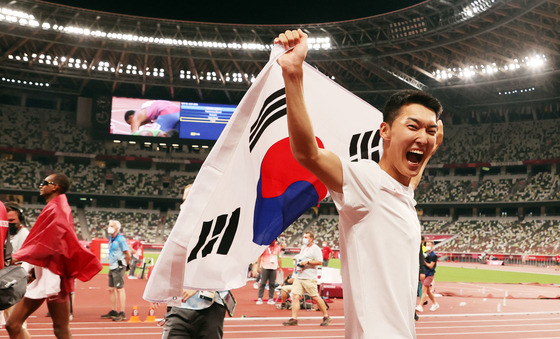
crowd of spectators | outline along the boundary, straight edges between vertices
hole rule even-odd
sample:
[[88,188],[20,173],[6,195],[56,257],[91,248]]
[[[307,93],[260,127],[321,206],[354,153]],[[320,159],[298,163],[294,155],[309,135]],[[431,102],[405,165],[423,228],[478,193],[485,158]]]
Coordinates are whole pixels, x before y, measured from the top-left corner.
[[487,177],[479,180],[475,177],[466,177],[470,179],[458,179],[454,180],[446,178],[441,179],[437,178],[428,178],[420,183],[415,193],[415,198],[418,203],[451,202],[485,202],[508,201],[539,201],[556,200],[560,199],[560,185],[558,176],[547,172],[540,172],[533,175],[528,175],[521,178],[517,175],[508,178],[506,174],[498,177]]
[[[139,143],[100,141],[93,139],[89,130],[76,126],[75,113],[59,110],[0,105],[0,122],[4,129],[0,136],[0,147],[66,153],[64,157],[50,154],[40,158],[27,153],[23,162],[20,150],[18,157],[4,156],[0,162],[0,189],[36,191],[39,183],[48,173],[63,172],[72,179],[71,192],[87,194],[181,198],[184,186],[194,181],[197,172],[178,170],[186,167],[184,159],[204,160],[207,151],[186,149],[178,151],[170,147],[167,152],[158,151],[158,144],[151,148]],[[437,166],[451,164],[480,163],[508,164],[528,160],[560,159],[560,104],[549,104],[532,107],[520,107],[474,111],[465,121],[454,121],[445,127],[446,140],[429,164]],[[521,221],[516,218],[479,217],[454,221],[448,219],[422,221],[423,234],[447,234],[452,236],[451,240],[444,242],[438,250],[458,252],[478,252],[555,254],[559,251],[557,237],[560,220],[548,217],[526,218]],[[420,203],[454,202],[465,203],[543,201],[560,200],[560,183],[555,170],[533,172],[528,170],[526,174],[428,176],[420,184],[415,193],[415,199]],[[135,210],[73,207],[76,230],[80,238],[106,237],[105,230],[108,220],[115,219],[122,223],[124,235],[128,238],[137,237],[146,242],[164,242],[177,218],[178,211]],[[327,242],[330,247],[338,249],[338,217],[303,215],[279,237],[279,241],[289,247],[300,247],[303,231],[314,231],[316,239]],[[151,169],[129,169],[125,160],[105,166],[89,160],[99,154],[153,158],[168,158],[176,161],[175,167],[155,166]],[[43,206],[29,205],[29,220],[32,225]],[[70,153],[79,154],[79,160],[73,160]],[[328,196],[322,203],[333,203]]]
[[71,180],[71,191],[75,192],[93,194],[102,194],[106,193],[105,180],[105,171],[97,166],[82,164],[56,163],[52,166],[52,172],[58,172],[65,173]]
[[0,187],[5,189],[26,190],[37,190],[40,181],[41,173],[41,165],[37,162],[25,162],[1,160],[0,163]]
[[560,244],[556,236],[560,230],[560,217],[528,218],[520,222],[517,217],[512,218],[488,217],[490,218],[462,219],[453,222],[449,221],[423,221],[423,234],[453,235],[450,240],[442,243],[437,250],[441,252],[478,253],[491,253],[520,254],[525,253],[545,255],[553,255],[558,253]]
[[[186,173],[176,172],[170,175],[166,186],[163,179],[165,175],[162,170],[136,170],[116,167],[111,169],[102,168],[94,164],[79,164],[60,162],[50,164],[37,161],[23,161],[1,160],[0,165],[0,188],[15,190],[38,190],[38,184],[48,173],[63,172],[72,180],[71,193],[100,194],[113,194],[125,196],[160,196],[164,193],[166,197],[181,198],[184,187],[195,180],[196,173]],[[107,184],[107,177],[111,177],[110,184]]]
[[22,148],[31,150],[36,149],[63,152],[96,153],[101,147],[101,142],[93,140],[88,132],[84,129],[76,127],[75,117],[76,113],[57,110],[16,106],[6,105],[0,105],[0,122],[3,131],[0,137],[0,146]]
[[[31,204],[27,205],[22,205],[24,212],[25,217],[29,227],[33,226],[39,215],[45,206],[43,205],[38,205]],[[71,206],[75,229],[78,239],[84,239],[81,225],[79,216],[78,215],[78,210],[75,206]]]
[[313,218],[309,215],[304,215],[301,216],[294,222],[278,237],[278,241],[283,244],[284,244],[288,247],[302,247],[302,239],[304,230],[309,226],[309,224]]
[[[451,235],[450,239],[440,244],[436,250],[440,252],[521,254],[526,253],[540,255],[553,255],[559,253],[560,247],[557,237],[560,232],[560,217],[528,217],[521,221],[516,217],[487,217],[483,218],[461,218],[453,222],[448,218],[421,218],[422,233],[428,235]],[[79,239],[88,240],[107,237],[106,228],[109,220],[119,220],[123,226],[122,233],[128,238],[137,238],[146,243],[160,243],[166,240],[177,219],[178,211],[169,211],[162,216],[160,212],[155,210],[143,210],[96,208],[84,208],[87,232],[82,231],[83,222],[79,216],[77,207],[72,209],[76,231]],[[308,215],[300,217],[277,240],[288,247],[301,247],[301,236],[305,230],[316,233],[316,238],[327,242],[330,248],[338,249],[338,217],[322,216],[315,218]],[[29,224],[33,225],[44,205],[24,205]],[[86,239],[82,234],[90,233],[90,239]]]
[[328,246],[334,249],[338,249],[339,247],[338,217],[330,216],[319,216],[310,223],[309,230],[313,232],[317,241],[317,243],[326,242]]
[[141,210],[119,209],[119,210],[103,208],[85,208],[85,216],[91,238],[107,238],[106,230],[109,220],[117,220],[121,223],[122,227],[120,231],[127,239],[133,239],[137,238],[144,242],[150,243],[161,242],[161,236],[159,236],[158,231],[161,221],[160,212],[155,210]]
[[445,129],[446,139],[438,151],[430,161],[430,164],[459,164],[481,162],[488,162],[501,163],[528,160],[560,158],[560,118],[534,121],[522,121],[495,123],[467,124],[457,125],[446,125]]
[[197,173],[172,172],[170,174],[170,184],[167,192],[167,196],[181,198],[182,200],[183,193],[186,185],[193,183]]
[[163,190],[163,184],[161,179],[164,171],[154,170],[134,170],[118,168],[114,168],[113,171],[114,177],[113,182],[114,192],[118,192],[119,195],[140,196],[158,196],[162,194]]

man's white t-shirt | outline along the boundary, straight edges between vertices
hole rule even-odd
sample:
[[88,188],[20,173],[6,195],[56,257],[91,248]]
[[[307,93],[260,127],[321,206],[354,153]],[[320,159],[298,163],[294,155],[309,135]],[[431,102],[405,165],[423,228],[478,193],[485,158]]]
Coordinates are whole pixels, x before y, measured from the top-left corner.
[[[322,261],[322,252],[320,248],[315,243],[310,246],[306,246],[308,245],[302,247],[300,252],[297,256],[298,262],[307,261]],[[301,272],[298,268],[297,273],[297,278],[302,280],[313,279],[317,279],[317,266],[313,265],[306,265]]]
[[343,172],[343,193],[330,192],[340,215],[339,224],[342,272],[344,293],[345,325],[346,338],[356,339],[363,338],[415,338],[414,312],[419,271],[418,253],[421,237],[420,225],[415,208],[416,203],[413,198],[414,190],[401,184],[381,169],[377,163],[365,160],[358,162],[342,162]]

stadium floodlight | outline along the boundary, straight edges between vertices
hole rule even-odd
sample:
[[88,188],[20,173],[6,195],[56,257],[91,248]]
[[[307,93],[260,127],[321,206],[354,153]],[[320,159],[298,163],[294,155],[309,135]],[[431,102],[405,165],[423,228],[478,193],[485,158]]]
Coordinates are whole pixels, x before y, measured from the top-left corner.
[[467,20],[474,17],[474,16],[479,15],[491,8],[496,0],[475,0],[470,3],[466,6],[463,9],[458,15],[458,20]]
[[[91,30],[86,27],[80,27],[75,25],[67,26],[56,24],[52,24],[48,21],[38,22],[33,15],[28,14],[22,11],[16,11],[6,8],[0,8],[0,22],[3,21],[23,26],[38,27],[46,31],[52,30],[72,35],[78,35],[89,36],[97,38],[145,43],[169,46],[184,46],[205,48],[218,49],[252,50],[265,51],[272,50],[272,45],[252,42],[239,43],[235,42],[214,41],[204,40],[195,41],[191,40],[181,40],[174,37],[158,36],[139,36],[133,33],[119,32],[107,32],[99,30]],[[310,50],[327,50],[332,48],[331,42],[329,37],[314,37],[309,40]]]
[[531,88],[512,89],[504,91],[500,91],[499,90],[498,95],[509,95],[524,94],[532,92],[536,90],[536,88],[534,87],[529,87]]
[[19,79],[3,77],[1,79],[2,83],[3,82],[28,86],[41,87],[50,87],[49,83],[42,82],[36,81],[32,81],[24,79]]
[[537,54],[538,55],[536,55],[532,57],[526,57],[526,61],[525,62],[528,67],[533,68],[538,68],[542,67],[545,63],[546,58],[545,60],[544,55],[543,55],[542,59],[541,56]]
[[484,64],[468,66],[464,68],[448,67],[442,71],[438,69],[432,72],[433,78],[440,80],[446,80],[454,77],[461,78],[472,78],[477,75],[486,76],[492,76],[500,73],[511,72],[524,68],[535,70],[545,66],[547,59],[545,54],[536,54],[531,56],[526,56],[522,58],[514,58],[512,62],[497,64],[496,62],[492,62]]

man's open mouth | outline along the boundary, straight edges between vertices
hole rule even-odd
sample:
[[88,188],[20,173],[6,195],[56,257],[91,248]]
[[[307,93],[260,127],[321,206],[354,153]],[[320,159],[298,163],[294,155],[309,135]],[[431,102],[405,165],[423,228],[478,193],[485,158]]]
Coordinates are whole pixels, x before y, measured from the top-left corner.
[[421,162],[424,156],[424,154],[422,151],[418,150],[415,150],[407,152],[406,156],[408,161],[412,163],[417,164]]

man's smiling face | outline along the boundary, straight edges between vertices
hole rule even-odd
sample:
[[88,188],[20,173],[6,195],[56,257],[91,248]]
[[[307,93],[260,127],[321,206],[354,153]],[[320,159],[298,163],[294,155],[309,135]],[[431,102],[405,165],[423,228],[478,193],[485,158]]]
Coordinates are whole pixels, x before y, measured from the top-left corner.
[[408,186],[411,178],[416,176],[422,168],[424,163],[433,149],[436,141],[437,124],[436,115],[433,111],[419,104],[410,104],[404,106],[399,110],[399,114],[390,126],[385,121],[381,127],[381,134],[384,140],[385,148],[383,156],[380,162],[380,166],[390,175],[402,184]]

